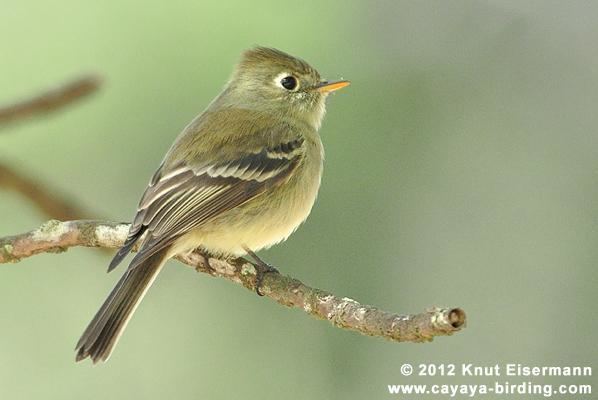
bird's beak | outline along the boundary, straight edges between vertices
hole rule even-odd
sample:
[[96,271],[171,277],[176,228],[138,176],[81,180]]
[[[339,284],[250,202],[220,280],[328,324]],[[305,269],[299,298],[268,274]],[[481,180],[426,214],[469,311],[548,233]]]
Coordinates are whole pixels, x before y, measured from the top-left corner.
[[325,81],[321,82],[314,87],[314,89],[321,93],[329,93],[338,90],[347,86],[350,85],[350,82],[346,80],[340,80],[338,81],[331,82]]

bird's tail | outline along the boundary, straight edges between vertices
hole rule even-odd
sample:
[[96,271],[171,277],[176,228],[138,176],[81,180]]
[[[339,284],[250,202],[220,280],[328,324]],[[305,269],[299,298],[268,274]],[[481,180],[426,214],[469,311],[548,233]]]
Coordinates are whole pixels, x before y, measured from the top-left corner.
[[149,257],[146,261],[132,269],[127,270],[112,291],[83,333],[76,346],[76,362],[89,357],[95,363],[99,361],[106,361],[110,355],[136,308],[151,285],[166,261],[168,248],[166,248]]

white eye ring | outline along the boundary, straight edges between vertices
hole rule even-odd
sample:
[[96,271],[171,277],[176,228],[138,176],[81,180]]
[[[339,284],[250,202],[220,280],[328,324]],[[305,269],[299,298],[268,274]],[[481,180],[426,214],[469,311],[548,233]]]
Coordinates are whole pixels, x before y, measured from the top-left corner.
[[[282,72],[275,77],[274,81],[275,85],[287,91],[296,92],[299,88],[299,81],[294,75],[287,72]],[[291,87],[288,86],[289,83]]]

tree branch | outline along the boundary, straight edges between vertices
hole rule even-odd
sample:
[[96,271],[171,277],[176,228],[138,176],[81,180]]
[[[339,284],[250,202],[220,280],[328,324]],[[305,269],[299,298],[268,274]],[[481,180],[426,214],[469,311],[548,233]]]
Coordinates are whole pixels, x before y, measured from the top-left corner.
[[[260,291],[270,298],[283,305],[302,309],[313,317],[326,319],[338,327],[357,331],[366,335],[383,337],[390,340],[401,342],[430,342],[435,336],[450,335],[464,327],[466,318],[464,311],[458,308],[433,308],[419,314],[411,315],[402,315],[383,311],[371,306],[361,304],[349,298],[336,296],[328,292],[308,286],[296,279],[276,273],[265,274]],[[42,252],[61,252],[75,246],[100,247],[116,248],[122,245],[128,233],[129,225],[122,223],[83,220],[64,222],[50,220],[34,231],[9,237],[0,238],[0,263],[16,262]],[[194,268],[198,271],[227,279],[239,284],[255,292],[256,274],[262,267],[241,258],[235,259],[220,259],[208,257],[196,251],[188,255],[176,257],[179,261]]]
[[55,89],[35,96],[29,99],[2,107],[0,107],[0,125],[5,124],[37,115],[51,112],[70,104],[96,91],[99,87],[101,82],[99,78],[95,76],[87,76],[69,82]]

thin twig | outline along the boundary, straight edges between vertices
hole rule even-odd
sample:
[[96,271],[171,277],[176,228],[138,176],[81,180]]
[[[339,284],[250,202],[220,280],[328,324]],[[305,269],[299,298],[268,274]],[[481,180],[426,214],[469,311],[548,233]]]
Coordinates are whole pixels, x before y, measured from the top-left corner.
[[32,202],[46,217],[64,220],[69,220],[85,218],[86,214],[78,207],[61,195],[55,190],[50,189],[40,182],[15,170],[8,166],[0,163],[0,188],[16,191]]
[[87,96],[94,92],[99,88],[101,81],[99,77],[95,76],[87,76],[68,82],[53,90],[43,93],[22,101],[2,107],[0,107],[0,125],[34,116],[51,112],[61,108]]
[[[462,329],[465,325],[466,317],[464,311],[458,308],[433,308],[419,314],[405,315],[390,313],[345,297],[339,297],[325,291],[308,286],[296,279],[276,273],[265,274],[260,290],[264,295],[283,305],[302,309],[311,316],[329,320],[334,326],[357,331],[366,335],[383,337],[390,340],[401,342],[429,342],[436,336],[450,335]],[[75,221],[63,222],[50,220],[34,231],[10,237],[0,238],[0,263],[17,262],[24,258],[43,252],[61,252],[75,246],[100,247],[120,247],[126,238],[129,228],[128,224],[98,221]],[[224,259],[207,257],[196,251],[188,255],[176,257],[179,261],[194,268],[198,271],[225,278],[255,292],[256,274],[261,267],[244,259]]]

